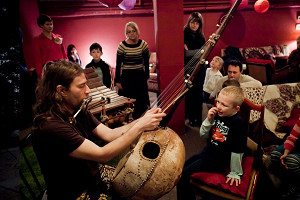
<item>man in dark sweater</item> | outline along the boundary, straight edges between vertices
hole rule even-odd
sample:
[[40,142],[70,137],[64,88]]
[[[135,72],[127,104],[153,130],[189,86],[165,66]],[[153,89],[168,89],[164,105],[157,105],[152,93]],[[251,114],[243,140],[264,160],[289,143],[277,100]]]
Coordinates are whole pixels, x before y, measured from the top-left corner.
[[101,79],[104,85],[109,88],[112,89],[113,89],[112,72],[110,65],[109,65],[104,61],[101,58],[102,54],[103,56],[102,47],[97,43],[93,43],[90,47],[90,54],[93,58],[93,59],[86,67],[86,68],[90,68],[91,67],[95,69],[95,71]]

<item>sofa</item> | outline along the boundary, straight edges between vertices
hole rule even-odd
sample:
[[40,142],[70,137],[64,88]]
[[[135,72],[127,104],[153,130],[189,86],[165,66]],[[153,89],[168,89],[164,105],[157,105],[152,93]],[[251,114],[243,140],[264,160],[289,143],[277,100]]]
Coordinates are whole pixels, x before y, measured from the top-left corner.
[[152,52],[150,53],[149,64],[149,78],[147,82],[148,86],[148,91],[156,93],[160,92],[159,91],[159,87],[157,75],[156,66],[156,52]]
[[[284,142],[286,136],[289,134],[297,120],[300,116],[300,81],[295,83],[276,84],[270,85],[265,85],[261,88],[244,88],[244,91],[247,98],[256,103],[265,105],[264,122],[265,122],[264,133],[262,139],[262,145],[267,155],[269,155],[274,148]],[[258,120],[259,113],[252,112],[250,119],[253,124]],[[252,139],[256,140],[255,138]]]
[[222,58],[226,60],[228,57],[230,58],[234,57],[246,64],[246,68],[245,73],[262,82],[263,85],[270,84],[276,84],[289,82],[298,81],[294,69],[290,68],[287,64],[287,59],[289,54],[290,54],[289,50],[286,45],[274,45],[272,46],[252,47],[240,48],[234,47],[230,47],[230,46],[225,49],[221,49],[221,54]]

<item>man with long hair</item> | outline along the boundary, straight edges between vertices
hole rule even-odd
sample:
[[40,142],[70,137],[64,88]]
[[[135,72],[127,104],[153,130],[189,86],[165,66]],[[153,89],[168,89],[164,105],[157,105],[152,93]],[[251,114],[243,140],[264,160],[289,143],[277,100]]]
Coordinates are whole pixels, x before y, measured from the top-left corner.
[[[75,199],[81,195],[85,190],[89,191],[99,189],[103,182],[98,165],[98,163],[105,163],[113,158],[129,147],[142,132],[148,130],[152,130],[157,127],[159,123],[165,115],[159,108],[153,108],[145,113],[142,117],[122,127],[111,129],[102,124],[93,116],[89,110],[81,109],[83,104],[88,97],[91,91],[87,85],[87,80],[82,68],[76,63],[60,60],[49,65],[37,88],[37,101],[35,109],[33,146],[36,154],[47,185],[48,200],[56,199]],[[100,147],[92,141],[96,139],[106,141],[108,143],[102,147]]]

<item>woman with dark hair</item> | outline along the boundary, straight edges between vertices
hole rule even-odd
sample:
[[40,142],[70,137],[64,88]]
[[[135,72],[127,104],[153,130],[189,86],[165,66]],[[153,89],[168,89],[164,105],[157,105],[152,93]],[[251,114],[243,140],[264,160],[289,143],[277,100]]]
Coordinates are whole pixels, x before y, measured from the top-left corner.
[[200,49],[205,43],[205,39],[204,34],[202,28],[203,24],[203,20],[202,15],[198,12],[194,12],[189,16],[187,24],[184,27],[184,46],[185,50],[191,50]]
[[[206,43],[202,27],[203,23],[202,15],[198,12],[192,12],[189,17],[187,23],[184,27],[184,44],[185,56],[184,60],[185,64],[185,73],[186,79],[188,74],[191,75],[200,57],[201,56],[193,57],[201,49],[205,50],[205,43]],[[202,69],[196,77],[193,82],[193,86],[190,90],[186,95],[186,105],[185,103],[186,116],[189,120],[189,124],[192,126],[200,126],[202,121],[202,99],[203,87],[205,76],[205,69],[203,66]]]
[[70,44],[69,46],[68,44],[67,51],[67,56],[69,60],[69,61],[77,63],[83,68],[82,62],[76,48],[74,44]]
[[34,66],[36,70],[38,78],[40,78],[42,73],[42,69],[44,65],[45,64],[50,61],[54,61],[62,59],[67,59],[67,55],[66,55],[63,43],[63,39],[61,35],[52,33],[53,29],[53,20],[48,15],[42,14],[37,18],[37,23],[40,28],[42,29],[42,33],[34,38],[34,44],[35,66]]
[[[87,105],[87,100],[91,91],[87,85],[87,80],[82,68],[76,63],[60,60],[49,65],[37,88],[37,102],[35,106],[35,116],[33,124],[33,146],[36,154],[47,185],[47,200],[60,199],[66,200],[75,199],[83,194],[85,200],[87,194],[92,199],[100,199],[100,195],[96,198],[92,198],[92,194],[102,192],[106,193],[110,182],[107,175],[108,171],[100,167],[98,163],[105,163],[121,153],[133,143],[142,132],[156,128],[164,115],[159,108],[153,108],[146,112],[144,116],[126,125],[113,129],[111,129],[98,121],[90,111],[86,109]],[[101,147],[94,143],[95,139],[105,141],[107,144]]]

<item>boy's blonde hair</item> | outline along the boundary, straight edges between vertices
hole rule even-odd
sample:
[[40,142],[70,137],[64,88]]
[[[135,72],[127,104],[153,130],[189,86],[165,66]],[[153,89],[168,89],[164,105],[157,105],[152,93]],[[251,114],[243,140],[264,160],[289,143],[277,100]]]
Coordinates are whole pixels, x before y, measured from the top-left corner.
[[234,106],[235,108],[235,106],[239,106],[243,103],[244,99],[244,93],[242,89],[242,88],[234,86],[228,86],[224,88],[220,91],[219,95],[220,93],[221,95],[221,93],[226,96],[231,96],[233,100],[233,102],[232,102]]
[[221,70],[224,64],[224,62],[222,58],[218,56],[216,56],[212,59],[216,59],[219,63],[219,69],[217,70]]

